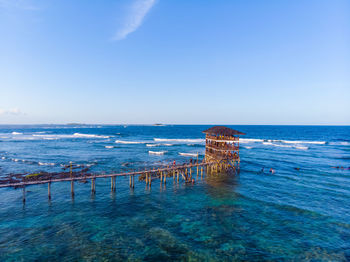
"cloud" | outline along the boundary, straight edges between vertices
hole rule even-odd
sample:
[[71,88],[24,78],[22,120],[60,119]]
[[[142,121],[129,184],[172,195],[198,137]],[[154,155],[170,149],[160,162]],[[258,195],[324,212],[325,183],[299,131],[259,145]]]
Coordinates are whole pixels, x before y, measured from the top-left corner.
[[0,0],[0,10],[1,8],[6,9],[17,9],[30,10],[34,11],[36,10],[40,10],[38,7],[30,3],[32,1],[28,0]]
[[131,33],[137,30],[141,25],[144,19],[144,18],[154,5],[156,2],[156,0],[136,0],[132,6],[131,7],[129,13],[126,18],[122,26],[117,32],[113,38],[116,41],[121,40],[125,38]]
[[15,108],[9,109],[5,110],[7,109],[1,109],[0,107],[0,115],[19,115],[24,114],[19,110],[21,109]]

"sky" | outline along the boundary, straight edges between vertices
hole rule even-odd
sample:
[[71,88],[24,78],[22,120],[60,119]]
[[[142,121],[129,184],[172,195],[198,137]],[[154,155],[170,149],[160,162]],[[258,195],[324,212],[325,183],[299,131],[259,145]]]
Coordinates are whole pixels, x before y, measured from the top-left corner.
[[151,124],[156,123],[181,124],[350,125],[350,1],[346,0],[214,0],[27,0],[0,0],[0,124],[62,124],[71,122],[105,124]]

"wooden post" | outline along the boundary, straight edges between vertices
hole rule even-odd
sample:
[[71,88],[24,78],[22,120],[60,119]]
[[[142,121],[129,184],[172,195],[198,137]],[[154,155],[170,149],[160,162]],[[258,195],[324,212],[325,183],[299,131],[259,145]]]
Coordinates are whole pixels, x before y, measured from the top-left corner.
[[23,186],[23,200],[22,200],[24,204],[26,201],[26,197],[25,186]]
[[167,175],[165,171],[164,178],[164,184],[166,184],[166,175]]
[[149,175],[149,185],[151,188],[151,180],[152,182],[151,176],[151,172]]
[[70,160],[70,177],[72,177],[72,162]]
[[113,185],[114,187],[113,182],[113,177],[111,177],[111,191],[113,191]]
[[196,161],[197,169],[197,178],[199,173],[198,159],[198,151],[197,154],[197,163]]
[[74,180],[71,180],[71,194],[73,198],[74,195]]
[[178,169],[177,174],[177,182],[179,182],[179,173],[180,171]]
[[129,174],[129,186],[131,189],[132,185],[131,174],[130,176]]
[[173,169],[173,179],[175,182],[175,169]]
[[96,192],[95,183],[95,177],[94,177],[92,178],[91,179],[91,192],[94,193]]
[[49,182],[48,185],[48,199],[51,200],[51,182]]
[[163,173],[164,172],[160,171],[160,178],[161,184],[163,181]]
[[134,188],[134,174],[132,177],[132,188]]
[[201,179],[203,175],[203,166],[201,166]]

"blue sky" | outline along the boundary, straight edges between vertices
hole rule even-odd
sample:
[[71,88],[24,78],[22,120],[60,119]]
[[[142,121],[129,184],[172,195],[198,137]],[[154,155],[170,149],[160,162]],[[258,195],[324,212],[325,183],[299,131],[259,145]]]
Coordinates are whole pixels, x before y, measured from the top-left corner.
[[0,0],[0,124],[63,123],[71,122],[116,124],[120,123],[143,124],[157,123],[196,124],[350,124],[350,2],[346,0],[293,0],[288,1],[218,0],[212,1],[200,0],[107,0],[103,1],[83,0]]

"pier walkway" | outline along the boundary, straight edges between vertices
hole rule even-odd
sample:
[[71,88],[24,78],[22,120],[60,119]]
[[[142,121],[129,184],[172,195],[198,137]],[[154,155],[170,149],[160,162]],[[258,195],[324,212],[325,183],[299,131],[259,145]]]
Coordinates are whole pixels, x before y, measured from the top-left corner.
[[96,179],[103,178],[111,178],[111,191],[116,191],[116,177],[125,177],[129,176],[129,184],[130,188],[134,188],[135,182],[135,176],[138,177],[139,181],[145,181],[147,186],[151,187],[152,180],[160,179],[161,183],[165,184],[168,177],[173,177],[174,182],[179,182],[181,177],[186,182],[192,182],[192,176],[196,171],[197,178],[200,174],[203,178],[203,168],[207,168],[206,173],[215,173],[223,171],[224,166],[217,162],[203,162],[199,163],[173,165],[165,167],[151,169],[147,170],[112,174],[101,174],[99,175],[89,174],[77,176],[73,176],[61,178],[44,179],[40,179],[32,181],[24,181],[0,184],[0,188],[6,188],[10,187],[19,188],[23,188],[23,202],[25,202],[26,197],[25,188],[28,186],[43,184],[48,184],[48,198],[51,199],[51,183],[62,182],[71,182],[71,190],[72,198],[74,195],[74,182],[76,181],[87,182],[87,180],[91,180],[91,192],[96,193]]

